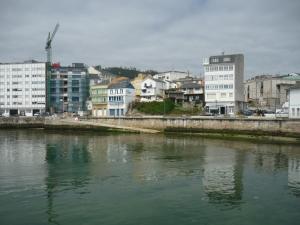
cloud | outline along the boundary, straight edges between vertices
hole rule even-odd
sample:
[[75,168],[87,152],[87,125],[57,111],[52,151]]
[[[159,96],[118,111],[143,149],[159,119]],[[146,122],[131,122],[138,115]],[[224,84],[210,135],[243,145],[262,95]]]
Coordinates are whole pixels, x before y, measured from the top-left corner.
[[73,62],[83,62],[90,65],[100,64],[104,66],[133,66],[143,69],[170,70],[168,69],[189,70],[196,74],[203,73],[202,59],[207,56],[219,54],[223,51],[227,53],[243,53],[245,57],[245,70],[247,77],[262,73],[279,73],[300,72],[299,64],[300,52],[299,44],[300,36],[299,16],[300,2],[296,0],[254,0],[250,1],[232,0],[188,0],[184,1],[162,0],[130,0],[126,1],[118,0],[98,0],[76,1],[56,0],[48,1],[28,0],[24,1],[10,0],[1,0],[0,5],[0,62],[21,61],[31,58],[45,61],[46,55],[44,48],[47,33],[53,29],[58,20],[61,25],[53,43],[53,59],[67,65]]

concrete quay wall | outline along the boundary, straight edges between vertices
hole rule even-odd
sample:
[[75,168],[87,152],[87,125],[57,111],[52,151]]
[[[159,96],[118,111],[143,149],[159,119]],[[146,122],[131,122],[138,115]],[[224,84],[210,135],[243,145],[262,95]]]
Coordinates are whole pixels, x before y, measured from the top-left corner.
[[88,121],[98,124],[103,124],[150,129],[155,129],[160,131],[179,132],[230,132],[228,131],[239,133],[239,132],[253,134],[263,134],[283,136],[295,136],[300,137],[300,120],[279,119],[251,118],[204,118],[206,117],[198,118],[168,117],[130,117],[116,118],[107,117],[103,118],[96,118],[88,119]]
[[98,127],[97,129],[101,128],[105,131],[110,129],[117,130],[128,130],[147,129],[156,130],[160,132],[170,132],[203,133],[207,132],[214,133],[226,133],[262,135],[281,136],[288,136],[300,138],[300,120],[277,119],[255,118],[211,118],[203,117],[199,118],[187,117],[132,117],[114,118],[110,117],[96,118],[80,118],[79,122],[71,118],[70,119],[71,122],[66,123],[65,121],[60,119],[32,117],[0,117],[0,128],[28,128],[71,129],[81,128],[92,129]]
[[39,117],[0,117],[0,129],[3,128],[44,128],[45,118]]

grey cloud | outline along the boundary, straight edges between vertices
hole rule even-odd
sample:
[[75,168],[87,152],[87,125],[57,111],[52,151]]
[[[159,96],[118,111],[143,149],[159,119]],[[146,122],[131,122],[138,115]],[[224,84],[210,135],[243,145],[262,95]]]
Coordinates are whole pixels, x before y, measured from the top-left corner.
[[91,65],[98,64],[105,66],[135,66],[142,69],[170,70],[168,69],[189,70],[196,74],[202,73],[202,59],[207,56],[217,54],[223,51],[227,53],[245,53],[246,75],[250,76],[258,73],[279,73],[300,72],[300,50],[299,46],[300,34],[299,17],[300,2],[296,0],[281,1],[277,0],[254,0],[250,1],[232,0],[188,0],[184,1],[164,0],[131,0],[127,1],[103,0],[76,1],[56,0],[49,1],[27,0],[20,1],[12,0],[1,0],[0,5],[0,61],[22,61],[29,58],[45,60],[46,55],[44,49],[47,33],[54,28],[56,21],[60,22],[61,26],[53,43],[53,52],[54,60],[66,64],[77,61],[81,61]]

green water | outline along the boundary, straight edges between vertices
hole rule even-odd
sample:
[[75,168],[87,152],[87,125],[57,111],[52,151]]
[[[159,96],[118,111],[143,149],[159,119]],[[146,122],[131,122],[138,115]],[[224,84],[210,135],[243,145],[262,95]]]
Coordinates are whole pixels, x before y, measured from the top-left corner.
[[300,147],[293,145],[278,145],[206,139],[197,137],[188,137],[138,134],[104,135],[93,133],[51,133],[40,130],[0,130],[0,225],[68,224],[72,225],[81,224],[100,224],[107,225],[116,224],[127,225],[180,224],[226,224],[235,225],[250,224],[275,225],[300,224]]

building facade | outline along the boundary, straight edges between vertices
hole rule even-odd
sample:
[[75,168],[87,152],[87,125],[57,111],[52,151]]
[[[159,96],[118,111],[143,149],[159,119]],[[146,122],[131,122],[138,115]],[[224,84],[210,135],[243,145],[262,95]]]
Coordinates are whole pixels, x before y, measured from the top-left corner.
[[57,113],[67,112],[78,113],[78,111],[86,111],[86,101],[88,100],[89,92],[89,80],[87,70],[83,63],[73,63],[72,66],[61,66],[59,65],[51,68],[48,81],[49,97],[49,104],[50,112]]
[[141,98],[141,92],[142,94],[141,85],[142,87],[141,83],[148,77],[152,77],[152,76],[148,74],[141,73],[131,81],[131,84],[134,86],[135,90],[135,96],[136,100],[140,100]]
[[243,83],[244,75],[244,56],[241,54],[235,54],[233,55],[224,55],[212,56],[208,58],[204,59],[203,64],[204,68],[205,90],[205,94],[206,110],[211,113],[222,114],[234,114],[238,112],[243,109],[244,103],[244,87]]
[[190,75],[189,74],[188,72],[176,71],[168,71],[160,73],[159,73],[153,76],[153,78],[162,80],[171,81],[177,80],[181,78],[184,78]]
[[294,118],[300,119],[300,85],[296,85],[298,86],[291,87],[289,90],[289,118],[291,118],[296,119]]
[[204,89],[202,85],[198,83],[195,83],[191,82],[189,83],[185,83],[180,86],[179,90],[183,92],[184,94],[184,102],[194,103],[199,104],[203,104],[204,102]]
[[146,78],[141,84],[141,101],[147,102],[154,101],[162,101],[164,96],[165,84],[165,82],[164,81],[152,78]]
[[102,82],[102,83],[95,85],[91,86],[90,89],[90,94],[92,105],[92,116],[97,117],[109,116],[108,115],[107,111],[108,103],[108,82]]
[[135,90],[133,86],[127,78],[121,78],[123,77],[113,80],[108,86],[108,115],[114,117],[125,116],[129,108],[129,104],[134,101],[135,97]]
[[45,112],[46,108],[46,64],[41,62],[31,61],[21,63],[14,63],[0,64],[0,114],[7,116],[19,115],[24,116],[31,116],[39,114]]
[[300,74],[289,74],[287,75],[264,75],[256,76],[246,81],[244,86],[245,92],[245,100],[248,104],[249,107],[275,111],[277,109],[281,108],[284,103],[288,101],[288,96],[289,88],[299,83],[300,83]]

